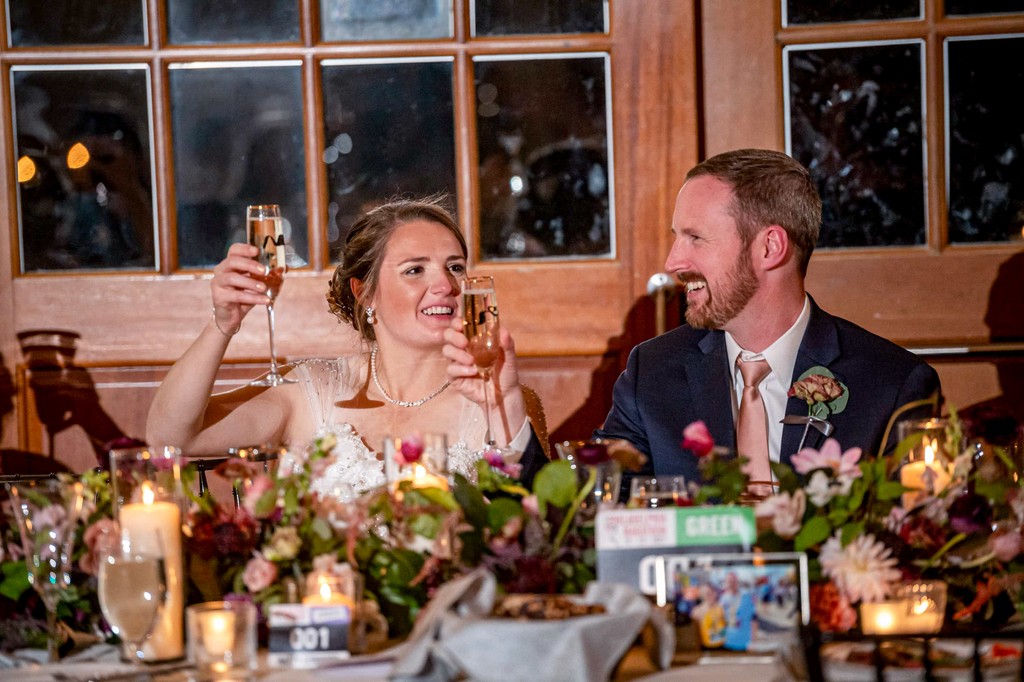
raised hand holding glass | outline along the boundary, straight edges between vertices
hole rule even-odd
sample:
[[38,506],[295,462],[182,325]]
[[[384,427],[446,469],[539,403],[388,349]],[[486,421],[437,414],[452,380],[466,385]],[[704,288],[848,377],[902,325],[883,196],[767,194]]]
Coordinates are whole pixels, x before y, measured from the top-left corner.
[[283,223],[279,206],[273,203],[265,205],[250,205],[247,209],[247,242],[260,249],[258,259],[265,269],[263,280],[267,287],[268,302],[266,307],[268,316],[270,352],[270,372],[265,376],[250,383],[259,386],[275,386],[285,383],[295,383],[294,379],[287,378],[279,373],[275,345],[275,324],[274,305],[282,285],[287,266],[286,244]]
[[463,282],[462,303],[463,331],[469,343],[467,350],[473,357],[478,370],[484,381],[484,391],[486,430],[485,441],[488,449],[493,449],[494,445],[490,422],[490,400],[487,395],[487,385],[490,381],[492,371],[497,360],[500,348],[500,334],[499,315],[493,278],[489,276],[471,276]]

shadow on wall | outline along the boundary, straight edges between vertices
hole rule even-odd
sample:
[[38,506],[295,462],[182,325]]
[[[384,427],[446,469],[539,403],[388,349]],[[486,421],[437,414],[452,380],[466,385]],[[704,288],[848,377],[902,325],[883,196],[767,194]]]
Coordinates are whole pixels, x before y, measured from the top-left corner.
[[[623,333],[608,339],[605,354],[600,365],[591,373],[590,394],[582,405],[551,433],[550,438],[552,443],[590,438],[594,430],[602,425],[612,404],[612,392],[615,381],[626,366],[629,353],[634,346],[656,335],[656,308],[654,300],[647,295],[636,300],[628,312],[623,325]],[[666,329],[670,330],[680,325],[684,313],[685,297],[675,296],[668,299],[666,307]]]
[[122,438],[126,435],[102,407],[92,379],[87,370],[74,364],[74,360],[79,334],[66,330],[28,330],[17,333],[24,362],[29,371],[28,377],[39,419],[46,431],[49,451],[43,454],[50,462],[51,467],[64,467],[55,460],[54,443],[58,435],[77,426],[84,431],[96,455],[97,463],[104,465],[109,444]]
[[[994,357],[1001,394],[994,397],[963,408],[959,413],[969,425],[986,423],[997,429],[1005,438],[997,434],[986,434],[994,443],[1009,438],[1013,432],[1018,439],[1024,437],[1024,352]],[[1024,250],[1013,255],[1000,266],[990,292],[985,322],[990,331],[990,339],[992,343],[1024,342]]]

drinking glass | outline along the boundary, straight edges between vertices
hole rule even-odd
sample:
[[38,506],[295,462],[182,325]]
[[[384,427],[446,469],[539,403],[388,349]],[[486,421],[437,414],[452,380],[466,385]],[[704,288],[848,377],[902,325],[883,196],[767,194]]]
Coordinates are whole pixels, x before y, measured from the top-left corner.
[[676,506],[687,506],[689,501],[683,476],[660,476],[656,477],[636,477],[631,480],[629,508],[660,508]]
[[254,386],[275,386],[296,381],[279,374],[275,345],[275,324],[274,305],[280,290],[287,267],[286,245],[280,208],[277,204],[249,205],[247,211],[247,242],[259,248],[260,252],[257,258],[265,269],[262,279],[267,286],[268,302],[266,306],[268,318],[270,354],[270,372],[265,376],[251,382]]
[[468,351],[473,355],[476,366],[484,382],[484,393],[486,428],[485,443],[488,450],[495,450],[490,421],[490,399],[487,393],[487,385],[490,381],[492,371],[497,360],[500,346],[499,331],[499,316],[494,282],[492,276],[471,276],[463,282],[462,303],[463,331],[469,342]]
[[73,548],[78,520],[84,504],[82,483],[63,482],[55,477],[41,480],[27,480],[7,484],[14,515],[20,534],[29,581],[40,595],[47,611],[48,658],[51,663],[59,660],[57,618],[57,607],[64,590],[70,586]]
[[127,648],[128,658],[132,663],[141,664],[144,660],[142,645],[152,632],[157,616],[166,598],[166,578],[163,559],[153,554],[141,551],[139,547],[133,545],[127,533],[121,533],[119,540],[101,549],[98,577],[98,595],[101,609],[105,619]]

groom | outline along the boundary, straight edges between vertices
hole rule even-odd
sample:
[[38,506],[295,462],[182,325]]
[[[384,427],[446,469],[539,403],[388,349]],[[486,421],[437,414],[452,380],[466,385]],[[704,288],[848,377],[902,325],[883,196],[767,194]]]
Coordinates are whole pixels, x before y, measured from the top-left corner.
[[[696,455],[681,446],[683,429],[693,421],[704,420],[715,443],[749,457],[748,472],[754,481],[771,481],[769,460],[789,462],[807,429],[805,447],[820,447],[828,431],[844,448],[861,447],[867,455],[877,453],[891,415],[907,402],[938,397],[940,386],[936,372],[913,354],[845,320],[831,316],[818,307],[803,288],[807,266],[819,233],[822,203],[806,169],[781,152],[748,149],[722,153],[691,169],[677,197],[672,224],[674,240],[665,265],[686,290],[686,325],[636,346],[614,387],[612,407],[597,437],[626,439],[650,456],[643,475],[683,475],[689,481],[700,481]],[[798,422],[809,415],[808,401],[788,395],[794,382],[811,374],[827,389],[811,407],[826,422],[781,424],[785,417]],[[888,437],[886,449],[894,447],[894,437]]]

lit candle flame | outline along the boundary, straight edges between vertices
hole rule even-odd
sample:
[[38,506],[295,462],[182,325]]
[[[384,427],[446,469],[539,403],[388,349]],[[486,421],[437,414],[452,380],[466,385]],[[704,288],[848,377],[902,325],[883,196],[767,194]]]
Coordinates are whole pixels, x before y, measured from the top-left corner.
[[153,505],[155,498],[155,494],[152,488],[152,484],[148,481],[142,483],[142,503],[148,505]]
[[933,443],[927,441],[927,438],[925,442],[924,457],[924,461],[926,464],[930,464],[934,461],[935,457],[935,449],[932,444]]

